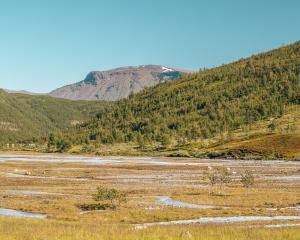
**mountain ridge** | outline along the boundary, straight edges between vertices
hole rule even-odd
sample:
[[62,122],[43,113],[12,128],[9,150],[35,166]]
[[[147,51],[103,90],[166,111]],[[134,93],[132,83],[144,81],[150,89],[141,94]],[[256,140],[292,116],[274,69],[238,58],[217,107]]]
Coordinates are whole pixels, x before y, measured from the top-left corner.
[[46,95],[42,93],[37,93],[25,90],[16,90],[4,89],[0,88],[2,90],[8,93],[18,94],[33,95],[33,96],[36,95]]
[[181,70],[160,65],[141,65],[139,66],[133,66],[121,67],[104,71],[92,71],[88,73],[85,79],[79,82],[61,87],[52,91],[48,95],[54,97],[63,98],[71,100],[104,100],[113,101],[128,97],[130,94],[139,92],[145,88],[155,86],[161,83],[174,80],[192,72],[187,70]]

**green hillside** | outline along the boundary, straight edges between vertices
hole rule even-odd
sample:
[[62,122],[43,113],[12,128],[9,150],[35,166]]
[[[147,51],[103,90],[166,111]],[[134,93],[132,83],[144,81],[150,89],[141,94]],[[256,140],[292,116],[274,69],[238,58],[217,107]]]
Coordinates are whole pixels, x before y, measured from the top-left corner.
[[156,87],[147,89],[140,93],[133,95],[127,100],[122,100],[104,107],[95,117],[65,134],[65,138],[69,139],[74,145],[80,145],[84,143],[98,144],[123,143],[136,143],[142,148],[150,144],[159,145],[163,147],[184,145],[196,141],[204,141],[218,136],[227,135],[244,126],[250,126],[258,121],[281,116],[285,113],[286,109],[300,104],[300,42],[277,49],[213,69],[201,71],[195,74],[191,74],[174,82],[165,83]]
[[49,133],[54,131],[57,132],[70,127],[75,124],[89,119],[93,113],[99,111],[104,103],[96,102],[75,102],[43,96],[32,96],[20,94],[9,94],[1,90],[0,91],[0,143],[4,144],[8,143],[29,142],[41,141],[43,137],[45,140]]

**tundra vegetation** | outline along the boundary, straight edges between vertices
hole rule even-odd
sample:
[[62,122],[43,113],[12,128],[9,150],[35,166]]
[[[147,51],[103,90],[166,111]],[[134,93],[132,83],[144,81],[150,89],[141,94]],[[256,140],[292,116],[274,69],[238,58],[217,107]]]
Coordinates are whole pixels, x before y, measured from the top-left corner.
[[[226,184],[228,184],[232,182],[232,173],[230,168],[228,168],[214,169],[210,167],[206,176],[209,182],[210,188],[209,193],[210,195],[214,195],[216,194],[221,196],[221,195],[225,194],[224,189],[225,191]],[[215,192],[215,186],[218,186],[218,192]]]
[[253,173],[252,173],[248,170],[246,170],[244,174],[241,175],[241,181],[242,185],[246,188],[248,188],[254,185],[254,177]]
[[[299,204],[300,194],[300,181],[295,177],[300,166],[298,161],[226,161],[220,160],[179,158],[139,158],[125,157],[106,163],[87,162],[88,159],[95,161],[95,157],[85,158],[78,162],[78,158],[74,157],[74,163],[71,156],[65,156],[68,161],[45,162],[45,156],[28,155],[20,161],[18,156],[5,157],[0,155],[3,161],[0,165],[0,208],[21,210],[26,212],[48,214],[46,219],[11,218],[6,216],[0,216],[0,239],[14,240],[19,239],[67,240],[80,239],[88,240],[101,239],[209,239],[288,239],[295,240],[299,238],[299,228],[300,220],[291,220],[257,221],[229,223],[214,223],[183,225],[159,226],[136,228],[140,224],[204,218],[254,216],[300,216],[296,208]],[[156,196],[167,196],[176,202],[195,204],[180,207],[169,202],[165,203],[160,201]],[[247,188],[241,183],[241,175],[246,176],[247,184],[252,174],[255,174],[255,184]],[[214,194],[210,194],[210,181],[206,178],[202,178],[210,172],[215,177]],[[277,228],[269,228],[264,225],[288,224],[297,226]],[[62,155],[51,156],[55,158],[65,158]],[[193,205],[210,207],[198,208]],[[246,169],[251,173],[247,174]]]
[[97,210],[101,210],[112,209],[116,210],[116,208],[127,201],[127,197],[126,193],[116,190],[118,189],[112,188],[107,188],[102,186],[98,186],[97,189],[96,193],[92,195],[92,197],[97,203],[87,204],[83,204],[79,205],[79,208],[86,211]]

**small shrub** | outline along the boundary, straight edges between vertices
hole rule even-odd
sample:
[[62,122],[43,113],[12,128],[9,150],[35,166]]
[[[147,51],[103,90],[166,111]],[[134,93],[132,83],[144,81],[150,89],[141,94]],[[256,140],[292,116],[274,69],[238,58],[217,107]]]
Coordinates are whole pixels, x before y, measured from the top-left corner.
[[112,206],[116,206],[116,203],[120,206],[122,202],[126,202],[127,201],[127,197],[126,193],[121,192],[116,189],[113,188],[111,189],[99,186],[98,188],[97,186],[97,190],[96,194],[93,195],[93,199],[98,202],[102,202],[109,201]]
[[210,190],[209,194],[211,195],[214,194],[214,186],[218,185],[219,186],[219,190],[218,194],[221,195],[224,190],[224,186],[229,183],[231,182],[231,174],[230,169],[223,169],[216,171],[212,171],[211,168],[207,174],[207,178],[209,182],[210,186]]
[[217,174],[213,172],[210,172],[207,174],[207,178],[209,182],[210,187],[209,191],[209,195],[213,195],[214,191],[214,186],[217,184],[218,180],[218,176]]
[[243,185],[243,187],[248,188],[254,185],[254,176],[250,171],[246,170],[244,174],[241,175],[241,182]]

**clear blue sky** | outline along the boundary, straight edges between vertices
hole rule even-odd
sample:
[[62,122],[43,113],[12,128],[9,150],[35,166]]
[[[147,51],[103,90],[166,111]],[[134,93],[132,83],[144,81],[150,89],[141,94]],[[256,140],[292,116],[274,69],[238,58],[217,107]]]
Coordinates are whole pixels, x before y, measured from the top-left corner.
[[194,70],[204,67],[210,67],[233,61],[246,56],[300,40],[300,0],[294,0],[150,0],[20,0],[1,1],[0,8],[0,87],[19,90],[23,89],[39,92],[46,92],[60,86],[82,80],[90,70],[104,70],[121,66],[151,64],[159,64]]

